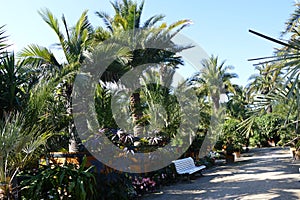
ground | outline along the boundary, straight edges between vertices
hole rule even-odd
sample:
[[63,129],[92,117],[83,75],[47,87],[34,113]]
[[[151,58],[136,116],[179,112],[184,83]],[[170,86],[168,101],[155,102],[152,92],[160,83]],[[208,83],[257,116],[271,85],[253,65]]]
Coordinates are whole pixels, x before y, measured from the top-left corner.
[[163,200],[167,199],[176,200],[221,199],[223,200],[234,199],[244,200],[245,199],[265,199],[284,199],[289,200],[296,199],[300,199],[300,161],[294,161],[288,148],[282,148],[276,147],[274,148],[266,148],[250,149],[249,153],[245,154],[234,163],[214,167],[203,172],[204,177],[198,177],[190,182],[184,180],[172,186],[165,186],[159,192],[148,195],[143,198],[143,200]]

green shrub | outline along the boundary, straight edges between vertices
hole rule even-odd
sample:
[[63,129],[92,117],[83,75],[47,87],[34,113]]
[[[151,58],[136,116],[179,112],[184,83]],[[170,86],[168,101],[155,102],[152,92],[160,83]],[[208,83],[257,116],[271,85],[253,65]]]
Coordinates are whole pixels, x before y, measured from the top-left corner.
[[116,171],[111,171],[111,172],[104,174],[103,173],[97,174],[96,178],[97,182],[97,191],[98,195],[97,200],[104,200],[111,199],[126,200],[130,199],[136,196],[136,193],[133,187],[132,182],[129,177],[127,173],[123,173]]
[[42,166],[40,169],[24,172],[20,174],[22,179],[21,184],[21,193],[22,199],[26,200],[28,199],[32,200],[49,199],[72,199],[89,200],[96,199],[96,180],[94,175],[90,171],[91,167],[87,169],[84,167],[86,163],[86,158],[84,158],[82,163],[79,167],[73,164],[66,164],[62,166],[58,165],[52,165]]

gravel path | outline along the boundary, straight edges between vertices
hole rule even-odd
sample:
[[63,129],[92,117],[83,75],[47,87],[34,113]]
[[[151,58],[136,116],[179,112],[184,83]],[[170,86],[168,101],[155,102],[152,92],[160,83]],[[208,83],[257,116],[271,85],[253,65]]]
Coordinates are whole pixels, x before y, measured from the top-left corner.
[[163,187],[161,191],[144,197],[143,200],[163,200],[167,199],[176,200],[209,199],[220,199],[224,200],[231,199],[251,199],[255,200],[260,199],[284,199],[289,200],[296,199],[300,199],[300,172],[299,174],[300,161],[293,161],[288,148],[261,148],[259,149],[251,149],[248,154],[243,154],[235,163],[214,167],[203,172],[204,177],[198,177],[190,183],[184,180],[174,185]]

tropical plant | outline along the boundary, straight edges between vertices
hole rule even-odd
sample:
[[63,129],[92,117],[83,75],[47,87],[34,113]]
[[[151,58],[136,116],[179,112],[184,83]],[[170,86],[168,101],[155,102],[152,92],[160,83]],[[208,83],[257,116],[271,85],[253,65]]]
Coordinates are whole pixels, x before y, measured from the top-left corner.
[[[46,80],[48,81],[41,86],[51,86],[50,92],[54,94],[54,102],[64,105],[64,116],[67,116],[69,123],[67,127],[63,127],[69,134],[70,140],[69,151],[78,151],[78,143],[80,143],[79,139],[77,136],[75,127],[73,122],[72,109],[72,99],[71,97],[74,78],[85,58],[84,52],[91,49],[93,29],[88,20],[87,11],[84,11],[74,27],[68,27],[67,22],[64,16],[62,16],[62,21],[65,35],[61,29],[58,21],[48,9],[46,9],[39,12],[43,20],[47,23],[57,36],[59,40],[58,46],[62,49],[65,61],[60,62],[49,49],[36,45],[31,45],[21,51],[19,55],[23,63],[37,69],[37,70],[43,76],[39,76],[41,81]],[[51,118],[56,118],[59,116],[55,116]],[[49,112],[50,115],[55,113]],[[46,116],[46,113],[42,114]]]
[[35,83],[35,79],[32,75],[32,69],[28,68],[22,63],[17,64],[15,60],[15,56],[13,52],[8,52],[7,49],[8,45],[6,43],[7,36],[4,35],[5,31],[1,29],[5,26],[1,26],[0,29],[0,120],[4,120],[2,119],[7,115],[12,112],[20,112],[25,107],[29,97],[29,92],[31,88]]
[[236,86],[231,83],[231,79],[237,77],[237,74],[228,72],[228,70],[232,69],[232,66],[225,66],[225,61],[219,63],[219,58],[212,55],[210,58],[202,61],[203,68],[197,73],[189,80],[189,84],[194,87],[197,92],[199,97],[202,104],[208,104],[209,107],[206,120],[206,130],[205,134],[208,136],[206,141],[210,149],[206,149],[204,154],[203,150],[203,155],[199,155],[202,157],[206,156],[207,153],[212,150],[213,146],[217,140],[221,133],[224,115],[224,111],[221,107],[221,103],[226,103],[222,100],[221,102],[221,95],[223,94],[227,95],[228,98],[235,93]]
[[[267,66],[264,68],[260,68],[262,73],[256,79],[264,89],[262,93],[256,96],[252,104],[252,109],[250,117],[243,122],[241,126],[246,132],[250,133],[256,117],[263,115],[266,111],[271,112],[274,105],[282,103],[288,105],[286,116],[286,124],[290,124],[291,116],[295,116],[293,120],[294,127],[296,135],[298,135],[300,130],[298,125],[300,113],[299,112],[300,101],[299,86],[299,51],[300,47],[299,38],[299,18],[300,9],[299,4],[295,4],[295,10],[287,21],[286,23],[286,27],[282,34],[290,38],[285,42],[283,42],[261,34],[258,35],[281,45],[283,47],[276,50],[275,49],[274,56],[259,58],[253,60],[261,60],[257,65]],[[254,80],[254,85],[257,85]]]
[[0,184],[1,182],[0,193],[1,199],[10,199],[15,186],[12,182],[16,180],[16,175],[29,163],[33,160],[37,159],[39,155],[36,151],[42,152],[40,147],[46,144],[47,139],[52,135],[47,132],[41,132],[37,126],[29,127],[25,126],[23,116],[18,114],[14,115],[10,114],[1,125],[0,128]]
[[[127,72],[131,69],[136,68],[139,66],[152,63],[150,67],[156,66],[162,69],[166,68],[176,68],[177,65],[182,63],[181,59],[174,54],[181,51],[185,48],[180,47],[172,42],[171,40],[179,31],[191,22],[188,20],[181,20],[168,26],[165,22],[158,26],[155,25],[165,17],[162,15],[155,15],[146,20],[142,26],[141,23],[141,17],[144,4],[143,0],[140,5],[130,0],[123,0],[123,2],[117,1],[112,3],[115,13],[113,17],[111,17],[104,12],[95,12],[104,22],[107,30],[106,35],[110,35],[110,38],[114,37],[121,38],[117,36],[127,31],[128,34],[122,36],[126,41],[130,38],[130,46],[129,50],[131,53],[131,59],[129,59],[125,65],[110,65],[107,69],[102,77],[103,81],[117,81]],[[139,90],[134,91],[130,97],[130,107],[132,115],[132,120],[135,125],[134,131],[135,137],[142,128],[139,123],[143,117],[143,107],[142,109]],[[158,44],[165,49],[156,49],[144,48],[152,44]],[[138,77],[132,77],[137,80],[136,85],[138,82]],[[103,33],[103,28],[99,32]],[[128,44],[128,42],[123,42],[123,44]]]
[[[279,69],[278,71],[277,65],[268,63],[270,64],[260,65],[256,66],[256,70],[258,70],[260,74],[257,74],[250,76],[249,80],[253,80],[252,81],[251,83],[247,85],[248,99],[255,98],[260,95],[265,96],[269,94],[274,91],[275,88],[280,86],[282,84],[282,80],[280,76],[281,73]],[[272,112],[272,106],[270,101],[269,104],[266,110],[267,114]]]
[[236,86],[235,89],[235,93],[231,96],[226,104],[227,112],[227,117],[229,118],[233,118],[241,121],[247,118],[247,112],[249,109],[249,101],[247,97],[247,94],[246,89],[241,86]]
[[21,183],[21,189],[22,199],[30,199],[34,200],[47,199],[75,199],[90,200],[97,199],[96,180],[95,175],[91,172],[92,166],[86,169],[85,167],[87,160],[84,156],[83,161],[79,167],[73,164],[66,164],[62,166],[56,164],[52,165],[41,166],[38,169],[29,171],[24,171],[20,174],[23,180]]
[[3,26],[0,26],[0,56],[2,56],[2,53],[8,52],[5,50],[7,50],[7,46],[8,47],[11,45],[7,44],[7,40],[8,36],[6,34],[5,36],[5,31],[4,29],[5,25],[1,25]]
[[220,102],[221,94],[225,94],[227,95],[231,94],[235,92],[235,86],[231,82],[231,78],[238,78],[237,74],[228,72],[228,71],[234,68],[231,66],[225,66],[225,61],[219,63],[219,58],[212,55],[209,59],[203,60],[203,67],[200,72],[194,75],[190,80],[201,94],[204,94],[208,99],[206,100],[212,100],[213,108],[217,111],[220,107]]
[[[242,151],[242,147],[248,142],[247,139],[246,135],[240,130],[238,129],[240,121],[240,120],[232,118],[227,118],[229,119],[226,119],[223,125],[222,131],[222,135],[220,138],[221,142],[222,140],[223,142],[222,146],[226,146],[226,141],[231,140],[231,143],[234,149],[234,151]],[[219,150],[221,150],[220,148]]]
[[269,113],[266,114],[261,116],[257,118],[255,122],[257,127],[254,136],[257,135],[259,139],[259,140],[255,142],[258,143],[263,146],[268,146],[271,144],[267,143],[272,140],[274,141],[275,145],[280,141],[281,128],[283,127],[285,118],[283,118],[280,116],[275,114]]

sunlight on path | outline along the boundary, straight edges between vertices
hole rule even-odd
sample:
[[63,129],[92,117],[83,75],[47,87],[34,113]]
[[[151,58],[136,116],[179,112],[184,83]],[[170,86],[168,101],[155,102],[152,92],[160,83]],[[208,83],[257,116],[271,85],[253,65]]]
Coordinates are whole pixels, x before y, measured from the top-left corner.
[[251,149],[249,153],[244,155],[238,159],[236,163],[215,167],[204,172],[204,177],[197,178],[190,183],[182,182],[172,186],[164,187],[160,193],[152,194],[144,198],[148,200],[152,199],[155,200],[169,199],[176,200],[183,199],[187,200],[196,199],[238,199],[242,200],[251,199],[285,199],[289,200],[296,199],[300,199],[300,175],[299,173],[300,161],[293,162],[290,154],[289,149],[275,148],[263,148],[259,149]]

